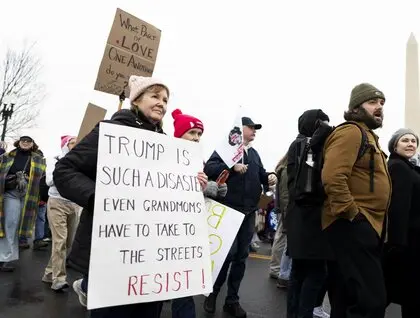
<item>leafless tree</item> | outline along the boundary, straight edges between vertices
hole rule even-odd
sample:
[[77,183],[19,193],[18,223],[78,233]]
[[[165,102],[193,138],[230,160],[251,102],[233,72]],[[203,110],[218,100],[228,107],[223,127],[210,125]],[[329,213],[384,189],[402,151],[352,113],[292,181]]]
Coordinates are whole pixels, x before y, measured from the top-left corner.
[[[42,66],[41,61],[34,52],[35,43],[30,45],[26,45],[20,50],[15,50],[9,49],[6,54],[2,65],[0,65],[0,110],[3,109],[3,101],[5,97],[14,93],[17,97],[12,116],[7,123],[6,136],[13,138],[18,136],[21,129],[34,127],[36,123],[35,120],[39,114],[41,103],[45,97],[45,88],[39,79]],[[3,129],[4,121],[3,116],[0,116],[0,122],[2,125],[1,129]]]

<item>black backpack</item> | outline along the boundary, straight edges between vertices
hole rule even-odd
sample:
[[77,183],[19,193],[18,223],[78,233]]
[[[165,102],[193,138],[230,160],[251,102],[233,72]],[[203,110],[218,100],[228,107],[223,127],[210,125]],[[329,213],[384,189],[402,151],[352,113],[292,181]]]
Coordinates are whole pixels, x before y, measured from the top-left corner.
[[[323,203],[326,197],[322,183],[321,175],[323,164],[323,154],[322,150],[315,152],[314,153],[311,147],[311,138],[306,138],[296,145],[298,161],[295,183],[295,202],[300,205],[311,206],[324,204]],[[370,192],[374,192],[374,156],[375,150],[374,146],[369,143],[368,137],[364,129],[354,122],[344,122],[331,130],[323,140],[323,144],[328,136],[337,128],[346,125],[356,125],[359,129],[361,133],[361,145],[358,152],[357,160],[361,159],[368,149],[370,152],[369,168],[370,172]],[[316,147],[320,149],[324,147]]]

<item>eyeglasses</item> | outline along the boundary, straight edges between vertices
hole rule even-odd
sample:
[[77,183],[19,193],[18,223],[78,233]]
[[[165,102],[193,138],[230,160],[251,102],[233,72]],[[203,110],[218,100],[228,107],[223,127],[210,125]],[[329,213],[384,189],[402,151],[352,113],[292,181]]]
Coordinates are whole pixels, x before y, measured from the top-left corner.
[[34,141],[32,139],[24,138],[20,139],[20,142],[27,143],[31,143]]

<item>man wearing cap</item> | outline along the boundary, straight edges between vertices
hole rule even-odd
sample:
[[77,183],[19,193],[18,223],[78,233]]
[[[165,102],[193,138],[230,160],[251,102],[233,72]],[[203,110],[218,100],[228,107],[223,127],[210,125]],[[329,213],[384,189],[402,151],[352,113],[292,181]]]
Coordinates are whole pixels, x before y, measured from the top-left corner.
[[[206,299],[204,303],[204,310],[209,313],[214,313],[216,308],[216,298],[228,275],[229,265],[228,291],[223,310],[234,317],[246,317],[246,313],[239,304],[239,288],[245,272],[245,263],[248,256],[249,246],[254,232],[255,224],[255,212],[258,208],[258,204],[262,190],[262,185],[267,186],[276,184],[277,178],[273,175],[269,175],[264,168],[259,155],[257,151],[251,146],[251,142],[255,139],[256,131],[262,128],[262,125],[256,124],[248,117],[242,117],[243,131],[244,149],[243,160],[229,169],[230,173],[227,183],[228,190],[227,195],[219,202],[245,214],[245,217],[229,253],[221,269],[213,288],[213,292]],[[216,180],[223,170],[228,169],[227,165],[223,161],[215,151],[206,164],[204,170],[209,179]]]
[[[382,126],[385,95],[371,84],[363,83],[353,88],[348,109],[343,116],[348,124],[337,127],[324,143],[324,164],[322,172],[322,179],[327,197],[324,207],[322,225],[326,232],[335,257],[336,262],[330,267],[330,272],[335,274],[332,280],[336,285],[332,292],[331,309],[331,318],[353,317],[383,318],[385,313],[386,294],[380,257],[382,240],[386,231],[383,227],[390,200],[391,184],[386,162],[386,157],[381,150],[377,136],[373,131]],[[361,147],[365,148],[361,156],[359,152]]]

